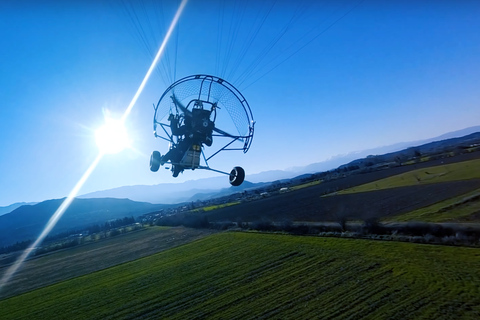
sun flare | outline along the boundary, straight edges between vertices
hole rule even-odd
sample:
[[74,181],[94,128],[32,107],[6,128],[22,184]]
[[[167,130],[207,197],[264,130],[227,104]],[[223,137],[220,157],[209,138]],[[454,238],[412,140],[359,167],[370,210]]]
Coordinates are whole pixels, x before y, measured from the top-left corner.
[[106,117],[104,125],[97,130],[96,129],[95,136],[96,142],[100,152],[104,154],[114,154],[119,152],[130,146],[130,141],[128,137],[127,131],[122,120],[118,119],[114,119]]
[[6,271],[0,278],[0,292],[14,275],[35,248],[39,245],[55,226],[57,222],[62,216],[103,157],[104,153],[115,153],[131,146],[124,123],[130,112],[144,88],[161,55],[188,0],[182,0],[166,35],[147,73],[121,119],[115,120],[107,116],[105,119],[105,124],[95,132],[96,141],[100,151],[97,157],[93,162],[74,187],[68,196],[62,203],[52,216],[42,232],[38,237],[35,242],[30,245]]

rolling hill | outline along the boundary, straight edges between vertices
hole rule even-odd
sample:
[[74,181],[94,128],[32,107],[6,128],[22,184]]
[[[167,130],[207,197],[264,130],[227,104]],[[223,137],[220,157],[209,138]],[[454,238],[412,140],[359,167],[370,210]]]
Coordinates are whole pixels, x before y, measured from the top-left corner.
[[[137,202],[126,199],[119,199],[101,198],[99,199],[75,199],[51,232],[52,235],[74,229],[77,230],[95,224],[103,224],[109,220],[118,219],[126,217],[136,216],[166,207],[165,205],[155,205],[148,203]],[[22,241],[36,238],[44,227],[50,218],[62,203],[64,199],[55,199],[46,201],[33,205],[24,205],[7,214],[0,216],[0,247],[10,245],[18,241]]]

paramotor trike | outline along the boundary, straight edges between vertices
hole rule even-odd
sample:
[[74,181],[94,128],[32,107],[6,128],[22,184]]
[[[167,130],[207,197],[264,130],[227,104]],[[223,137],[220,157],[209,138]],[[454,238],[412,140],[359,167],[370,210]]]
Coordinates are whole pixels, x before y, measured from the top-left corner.
[[[162,156],[157,150],[153,152],[150,159],[150,170],[156,172],[163,164],[169,164],[175,178],[186,169],[205,169],[228,175],[230,184],[237,187],[244,181],[245,173],[243,167],[235,166],[229,173],[209,167],[208,161],[222,151],[241,150],[245,153],[249,150],[253,137],[255,124],[251,110],[245,98],[235,87],[223,79],[209,75],[193,75],[179,80],[174,83],[164,92],[155,108],[154,123],[154,136],[170,143],[169,152]],[[206,148],[210,151],[207,155]]]

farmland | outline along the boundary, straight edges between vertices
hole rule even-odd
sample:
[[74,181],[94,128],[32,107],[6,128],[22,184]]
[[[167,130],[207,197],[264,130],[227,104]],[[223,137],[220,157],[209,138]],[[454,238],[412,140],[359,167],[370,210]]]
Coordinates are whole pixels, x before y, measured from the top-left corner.
[[437,223],[438,222],[478,222],[480,219],[480,188],[459,196],[453,197],[449,199],[403,214],[394,217],[394,221],[410,221],[412,220]]
[[361,192],[365,192],[398,187],[412,186],[422,184],[440,183],[443,182],[467,180],[480,178],[480,159],[476,159],[457,163],[435,166],[413,170],[408,172],[375,181],[352,188],[340,191],[336,194],[347,194]]
[[[80,276],[140,258],[190,242],[215,232],[211,230],[204,230],[180,228],[169,228],[153,227],[76,247],[33,258],[27,261],[18,273],[14,276],[0,293],[0,299],[18,294],[38,288],[50,285],[60,281]],[[14,260],[15,256],[0,255],[0,276],[6,270],[9,264]]]
[[[435,166],[414,170],[350,188],[339,191],[334,195],[345,195],[359,193],[372,192],[381,190],[430,184],[439,184],[454,181],[462,181],[475,180],[480,178],[480,159],[475,159],[466,161]],[[472,191],[457,195],[451,194],[452,198],[446,198],[432,204],[421,207],[394,217],[388,217],[387,220],[402,221],[409,221],[413,220],[429,222],[456,222],[460,221],[464,222],[473,221],[478,222],[480,209],[480,188]],[[427,194],[425,196],[432,196]]]
[[0,301],[0,318],[5,319],[30,319],[34,318],[55,319],[130,319],[135,318],[150,319],[167,318],[171,319],[204,318],[242,319],[247,318],[328,318],[332,319],[359,318],[403,319],[407,318],[454,319],[478,319],[480,315],[480,274],[480,249],[347,239],[290,236],[284,235],[228,232],[213,235],[179,247],[103,270],[72,279]]
[[[354,174],[332,180],[311,182],[290,188],[290,192],[274,195],[268,198],[210,211],[205,213],[210,221],[252,222],[257,221],[294,221],[317,222],[346,220],[361,221],[372,219],[396,221],[418,220],[432,222],[480,222],[478,214],[478,199],[475,199],[475,193],[480,187],[480,154],[476,153],[436,160],[360,174]],[[463,199],[474,196],[466,203]],[[423,214],[426,209],[430,214]]]

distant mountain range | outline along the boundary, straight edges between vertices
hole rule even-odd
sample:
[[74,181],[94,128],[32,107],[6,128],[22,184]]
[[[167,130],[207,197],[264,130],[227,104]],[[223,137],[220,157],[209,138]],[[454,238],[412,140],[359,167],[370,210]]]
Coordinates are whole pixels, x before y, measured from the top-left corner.
[[331,170],[355,160],[366,157],[370,155],[381,155],[403,150],[411,147],[415,147],[433,142],[438,141],[466,136],[480,131],[480,125],[471,127],[452,132],[447,133],[434,138],[427,139],[410,142],[397,143],[392,145],[359,151],[333,157],[328,160],[316,163],[314,163],[304,167],[298,167],[290,168],[289,171],[296,172],[297,174],[304,173],[313,173]]
[[24,202],[18,202],[20,203],[15,203],[8,206],[0,207],[0,216],[1,216],[14,210],[19,207],[20,207],[24,205],[32,205],[36,204],[36,202],[32,202],[28,203]]
[[106,197],[115,198],[127,198],[133,200],[154,203],[172,204],[207,199],[214,195],[218,196],[220,194],[225,195],[245,190],[245,189],[261,185],[276,180],[292,178],[298,174],[291,172],[277,170],[265,172],[248,176],[248,180],[238,187],[225,187],[225,176],[188,181],[181,183],[168,183],[153,185],[148,185],[126,186],[85,194],[78,198],[102,198]]
[[[135,217],[140,215],[158,210],[167,206],[132,201],[128,199],[118,199],[104,198],[102,199],[75,199],[51,232],[52,235],[74,229],[79,229],[96,224],[103,224],[107,221],[131,216]],[[56,199],[54,200],[49,200],[33,205],[24,205],[7,214],[0,216],[0,247],[10,245],[20,241],[31,239],[35,239],[41,232],[51,217],[65,199]]]

